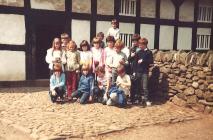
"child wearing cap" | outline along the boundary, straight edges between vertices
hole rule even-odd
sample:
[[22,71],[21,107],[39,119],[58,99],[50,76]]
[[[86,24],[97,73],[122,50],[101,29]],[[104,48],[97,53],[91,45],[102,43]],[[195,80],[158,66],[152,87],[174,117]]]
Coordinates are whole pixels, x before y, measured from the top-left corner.
[[101,43],[100,44],[101,48],[105,48],[105,44],[103,40],[104,38],[104,33],[103,32],[99,32],[97,35],[97,39],[98,37]]
[[85,40],[83,40],[80,44],[80,63],[81,67],[83,65],[88,65],[91,70],[92,67],[92,52],[90,51],[90,47],[89,43]]
[[88,65],[83,65],[82,68],[82,74],[80,78],[79,84],[78,85],[78,89],[72,93],[72,98],[76,97],[80,103],[81,104],[85,104],[88,100],[91,101],[92,101],[93,92],[94,80],[93,76],[89,73],[90,70]]
[[115,42],[114,49],[115,50],[112,56],[109,61],[111,63],[107,65],[112,69],[112,85],[114,85],[116,81],[117,77],[117,69],[119,65],[126,65],[127,62],[128,64],[127,60],[127,56],[121,51],[124,46],[124,43],[119,39]]
[[105,58],[106,56],[105,60],[106,64],[105,69],[106,67],[105,71],[106,69],[106,76],[108,77],[112,77],[112,70],[109,66],[112,62],[109,61],[112,60],[111,58],[115,52],[114,48],[115,40],[113,36],[107,36],[106,40],[107,44],[107,47],[105,49]]
[[140,78],[139,79],[139,83],[136,85],[140,84],[141,85],[140,87],[141,95],[143,95],[143,99],[148,107],[149,105],[150,107],[151,103],[148,98],[149,93],[148,90],[148,75],[150,64],[154,63],[153,62],[153,56],[151,51],[147,48],[148,40],[145,38],[141,38],[139,41],[139,46],[141,50],[140,51],[136,53],[136,63],[137,61],[136,70],[136,77]]
[[112,27],[110,27],[107,33],[107,36],[113,36],[115,40],[118,40],[119,38],[120,33],[119,26],[119,22],[115,19],[114,18],[111,22]]
[[[61,64],[62,62],[62,58],[64,54],[61,47],[61,42],[59,38],[54,38],[53,43],[52,41],[52,46],[51,48],[47,50],[47,53],[45,59],[48,64],[49,64],[50,74],[51,76],[53,72],[53,68],[54,64],[58,64],[57,63]],[[62,66],[62,70],[64,70],[63,64]]]
[[66,79],[67,93],[68,99],[71,100],[71,93],[76,90],[77,84],[77,74],[79,73],[80,63],[80,55],[78,51],[77,50],[77,46],[75,42],[74,41],[70,41],[67,46],[65,54],[62,61],[63,61],[63,64],[65,64]]
[[92,63],[93,67],[92,65],[93,71],[94,74],[95,72],[95,68],[98,66],[104,66],[105,64],[105,54],[104,49],[100,47],[100,40],[96,37],[93,38],[93,43],[94,47],[91,48],[91,50],[93,57],[93,61]]
[[62,101],[64,99],[65,89],[66,91],[65,80],[65,75],[62,71],[62,69],[61,64],[55,64],[53,68],[54,71],[50,78],[50,89],[49,93],[51,100],[53,103],[57,101],[56,100],[58,99],[59,96]]

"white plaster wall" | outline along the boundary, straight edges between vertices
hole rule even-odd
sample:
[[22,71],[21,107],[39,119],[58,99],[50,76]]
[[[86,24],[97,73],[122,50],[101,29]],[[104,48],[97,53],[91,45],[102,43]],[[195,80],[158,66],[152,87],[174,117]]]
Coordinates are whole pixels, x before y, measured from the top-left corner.
[[202,35],[211,35],[211,28],[197,28],[197,34]]
[[182,21],[193,21],[194,19],[194,0],[185,0],[181,6],[180,7],[179,20]]
[[0,14],[0,34],[1,32],[0,39],[0,44],[7,44],[24,45],[25,43],[25,32],[26,34],[25,25],[24,16],[22,15],[4,14]]
[[165,19],[175,19],[175,7],[171,0],[161,0],[160,9],[160,18]]
[[72,20],[72,26],[71,28],[72,38],[76,43],[79,48],[79,46],[82,40],[88,40],[86,41],[90,42],[90,21],[84,20]]
[[51,10],[64,11],[65,9],[65,0],[31,0],[31,8],[36,9],[40,9]]
[[0,51],[0,81],[17,81],[26,80],[25,73],[25,64],[26,66],[25,59],[25,52],[19,51]]
[[156,0],[141,0],[141,16],[144,17],[149,17],[154,18],[155,17],[156,7]]
[[99,32],[103,32],[105,37],[104,40],[105,41],[107,40],[105,40],[107,36],[106,35],[108,31],[108,30],[111,26],[111,22],[109,21],[97,21],[96,26],[96,34]]
[[120,34],[121,33],[125,33],[134,34],[135,28],[135,24],[131,23],[119,23]]
[[191,50],[192,34],[192,28],[183,27],[179,27],[178,30],[178,36],[177,49],[180,50]]
[[160,26],[160,34],[159,45],[159,49],[164,50],[171,50],[173,49],[173,45],[174,31],[174,26],[166,26],[162,25],[164,26]]
[[142,24],[140,25],[141,29],[140,27],[140,33],[141,37],[144,37],[148,39],[148,48],[150,49],[154,49],[154,41],[155,29],[155,25],[146,24]]

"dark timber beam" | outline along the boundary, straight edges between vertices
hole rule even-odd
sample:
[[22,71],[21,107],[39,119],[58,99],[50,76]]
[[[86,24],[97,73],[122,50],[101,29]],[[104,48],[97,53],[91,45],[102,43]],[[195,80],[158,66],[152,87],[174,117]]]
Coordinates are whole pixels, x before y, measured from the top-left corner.
[[96,20],[97,12],[97,0],[91,0],[91,12],[90,27],[90,40],[91,42],[94,36],[95,38],[96,34],[96,24],[97,18]]
[[192,29],[192,44],[191,49],[192,51],[196,51],[197,43],[197,29],[198,25],[197,21],[198,17],[199,1],[200,0],[194,0],[194,23]]
[[135,27],[135,33],[140,34],[140,20],[141,6],[141,0],[136,0],[136,14]]
[[156,0],[156,14],[155,12],[156,17],[155,32],[154,47],[154,49],[159,49],[159,42],[160,28],[160,6],[161,0]]

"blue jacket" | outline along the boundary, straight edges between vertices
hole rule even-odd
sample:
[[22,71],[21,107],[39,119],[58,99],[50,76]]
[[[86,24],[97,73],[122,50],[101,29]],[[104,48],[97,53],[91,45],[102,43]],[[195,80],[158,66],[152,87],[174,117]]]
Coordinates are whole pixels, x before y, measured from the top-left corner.
[[86,75],[82,75],[80,79],[78,87],[78,91],[84,92],[85,93],[92,94],[93,89],[94,85],[94,80],[93,76],[88,74],[89,75],[84,76]]
[[51,75],[50,82],[50,89],[52,90],[56,88],[57,87],[63,87],[64,90],[66,90],[65,81],[65,74],[63,73],[62,72],[59,78],[59,80],[58,82],[55,74]]

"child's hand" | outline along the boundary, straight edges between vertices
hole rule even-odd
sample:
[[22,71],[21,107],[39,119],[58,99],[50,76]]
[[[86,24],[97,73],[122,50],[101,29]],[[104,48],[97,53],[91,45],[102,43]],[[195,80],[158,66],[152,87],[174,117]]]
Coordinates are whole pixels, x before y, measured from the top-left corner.
[[131,53],[131,57],[134,57],[136,53],[134,52],[135,53]]
[[123,65],[125,64],[125,61],[123,59],[118,62]]
[[92,96],[89,97],[89,102],[92,102]]
[[141,59],[137,61],[139,62],[137,63],[141,64],[143,61],[143,59]]

